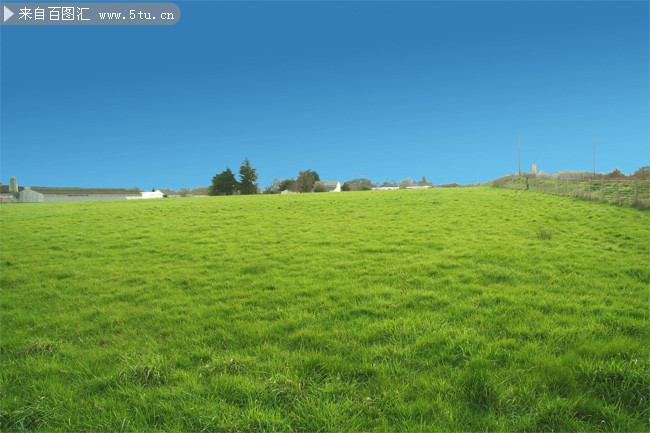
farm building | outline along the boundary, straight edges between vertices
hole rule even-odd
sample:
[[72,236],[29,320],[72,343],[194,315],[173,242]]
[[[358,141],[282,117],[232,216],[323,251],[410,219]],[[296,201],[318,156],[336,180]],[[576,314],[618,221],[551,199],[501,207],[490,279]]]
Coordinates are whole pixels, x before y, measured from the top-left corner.
[[322,186],[325,190],[325,192],[340,192],[341,190],[341,185],[339,181],[317,181],[316,184]]
[[142,192],[137,196],[127,196],[126,199],[154,199],[163,198],[165,197],[164,193],[159,190],[149,192],[147,191]]
[[286,189],[282,191],[281,190],[281,194],[298,194],[298,192],[297,191],[293,191]]
[[79,201],[118,200],[123,200],[129,198],[142,198],[141,192],[133,189],[90,188],[70,188],[48,187],[22,187],[19,192],[18,202],[23,203],[50,202]]
[[160,189],[159,191],[163,193],[166,198],[177,198],[182,196],[177,192],[171,189]]
[[[0,182],[0,203],[13,203],[17,200],[15,196],[16,196],[11,190],[9,185],[4,185]],[[20,191],[24,188],[18,186],[18,191]]]

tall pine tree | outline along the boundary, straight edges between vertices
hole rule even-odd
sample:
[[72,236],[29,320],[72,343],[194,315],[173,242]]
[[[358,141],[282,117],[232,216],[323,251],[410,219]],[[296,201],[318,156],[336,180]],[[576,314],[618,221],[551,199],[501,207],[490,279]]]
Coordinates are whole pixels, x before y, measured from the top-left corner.
[[240,175],[239,190],[242,195],[246,195],[255,194],[258,192],[258,185],[254,183],[258,178],[256,171],[251,165],[250,161],[246,158],[242,164],[240,168]]

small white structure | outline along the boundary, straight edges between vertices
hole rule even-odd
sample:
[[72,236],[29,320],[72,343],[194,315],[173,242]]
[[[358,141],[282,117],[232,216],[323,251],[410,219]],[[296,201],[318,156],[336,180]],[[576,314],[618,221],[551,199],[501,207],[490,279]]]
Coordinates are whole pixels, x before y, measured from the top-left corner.
[[140,192],[139,196],[135,196],[127,197],[127,199],[153,199],[164,198],[164,193],[159,190],[155,190],[157,191],[152,191],[150,192],[146,191]]
[[149,199],[164,198],[164,193],[159,190],[155,190],[157,191],[147,192],[142,192],[142,199]]
[[399,187],[397,186],[392,186],[388,187],[373,187],[372,190],[399,190]]
[[341,185],[339,181],[317,181],[315,185],[317,185],[322,186],[325,190],[325,192],[340,192],[341,190]]
[[426,189],[433,188],[433,186],[429,185],[414,185],[412,186],[407,186],[406,189]]
[[291,190],[286,189],[282,191],[281,190],[281,194],[297,194],[300,192],[295,191],[291,191]]

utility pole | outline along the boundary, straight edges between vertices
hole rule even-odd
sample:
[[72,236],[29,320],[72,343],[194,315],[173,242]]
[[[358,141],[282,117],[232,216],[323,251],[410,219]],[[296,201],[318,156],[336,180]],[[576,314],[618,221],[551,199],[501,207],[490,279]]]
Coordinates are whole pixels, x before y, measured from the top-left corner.
[[519,138],[519,162],[518,171],[520,177],[521,175],[521,144],[520,135]]
[[593,136],[593,176],[595,179],[595,136]]

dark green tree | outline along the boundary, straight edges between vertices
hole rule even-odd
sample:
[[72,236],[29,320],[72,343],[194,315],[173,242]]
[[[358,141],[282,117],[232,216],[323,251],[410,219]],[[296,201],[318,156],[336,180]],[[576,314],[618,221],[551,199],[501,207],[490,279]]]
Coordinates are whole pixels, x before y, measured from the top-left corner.
[[299,175],[296,181],[296,185],[299,192],[304,192],[302,193],[310,192],[313,190],[315,182],[320,180],[318,173],[309,169],[308,170],[299,172]]
[[349,181],[348,183],[347,181],[342,184],[341,189],[343,191],[349,191],[351,190],[351,186]]
[[240,175],[239,190],[242,195],[246,195],[255,194],[258,192],[258,185],[254,183],[258,178],[256,171],[251,165],[250,161],[246,158],[242,164],[239,171]]
[[296,181],[293,179],[284,179],[279,183],[278,188],[281,191],[287,190],[291,191],[295,191],[297,190],[296,185]]
[[360,178],[350,180],[346,182],[350,191],[362,191],[371,190],[373,186],[371,179]]
[[232,171],[228,167],[226,170],[216,175],[212,179],[212,184],[209,189],[209,195],[232,195],[237,190],[238,184]]

